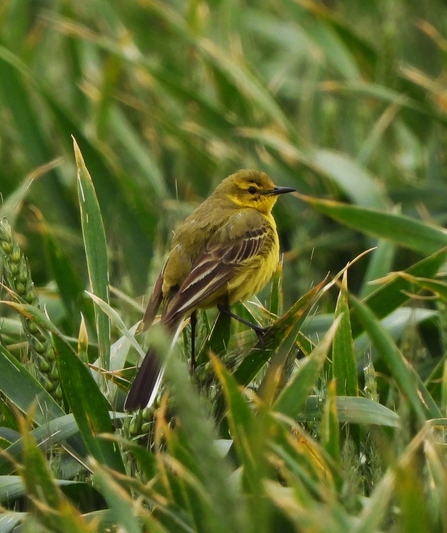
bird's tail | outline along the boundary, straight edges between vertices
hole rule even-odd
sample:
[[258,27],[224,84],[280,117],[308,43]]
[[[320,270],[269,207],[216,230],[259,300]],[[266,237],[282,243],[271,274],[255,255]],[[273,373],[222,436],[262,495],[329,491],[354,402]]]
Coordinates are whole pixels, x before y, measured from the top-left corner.
[[164,365],[160,357],[155,348],[150,347],[147,352],[132,384],[129,391],[124,404],[124,409],[128,411],[149,407],[154,401],[158,391],[164,371]]
[[[124,404],[124,409],[128,411],[150,407],[155,399],[159,389],[164,372],[165,366],[165,358],[157,350],[157,348],[150,346],[142,363],[137,372],[134,380],[130,388]],[[181,329],[182,320],[177,318],[171,321],[166,321],[162,319],[162,324],[167,335],[171,340],[171,347],[169,353],[176,342]]]

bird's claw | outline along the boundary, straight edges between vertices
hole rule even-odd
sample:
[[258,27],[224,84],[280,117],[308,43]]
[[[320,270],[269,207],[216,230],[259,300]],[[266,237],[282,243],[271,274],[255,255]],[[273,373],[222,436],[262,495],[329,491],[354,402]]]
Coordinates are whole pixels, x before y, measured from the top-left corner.
[[264,338],[268,328],[258,327],[254,328],[253,328],[257,336],[258,340],[257,346],[258,346],[263,350],[265,349],[265,345]]

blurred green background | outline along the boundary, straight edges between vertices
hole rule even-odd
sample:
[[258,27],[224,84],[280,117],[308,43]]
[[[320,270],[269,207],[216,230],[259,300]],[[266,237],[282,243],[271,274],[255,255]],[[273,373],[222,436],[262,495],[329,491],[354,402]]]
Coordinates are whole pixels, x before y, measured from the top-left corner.
[[[445,90],[447,41],[444,37],[447,22],[445,3],[439,0],[338,1],[135,1],[3,0],[0,6],[0,187],[3,203],[0,215],[7,215],[20,237],[37,285],[45,286],[53,279],[42,241],[42,222],[75,269],[83,287],[87,280],[76,193],[72,135],[77,139],[98,193],[110,249],[111,283],[132,296],[143,296],[152,282],[174,226],[227,175],[240,168],[253,167],[267,171],[278,184],[296,187],[302,193],[389,211],[396,210],[443,225],[447,193],[444,164],[447,94]],[[359,253],[377,242],[315,213],[297,198],[283,198],[275,210],[284,251],[288,304],[331,271],[336,272]],[[351,269],[351,288],[356,292],[364,290],[370,257]],[[397,258],[391,249],[382,270],[405,267],[413,256],[400,250]]]
[[[0,501],[10,512],[0,516],[0,533],[8,533],[23,519],[22,532],[89,531],[151,531],[357,533],[446,531],[447,458],[444,451],[447,402],[447,341],[445,265],[447,184],[445,159],[447,135],[447,2],[440,0],[251,0],[133,0],[0,0],[0,219],[7,218],[24,256],[5,223],[0,222],[0,246],[3,280],[1,300],[13,300],[0,308],[0,441],[0,465]],[[251,301],[236,311],[269,327],[263,350],[244,328],[223,331],[202,314],[198,337],[202,339],[199,370],[190,380],[185,366],[167,370],[165,394],[153,412],[119,413],[141,351],[132,327],[142,316],[142,304],[162,264],[173,228],[229,174],[247,166],[266,171],[278,185],[295,187],[299,194],[282,197],[275,208],[284,259],[283,274],[259,296],[267,311]],[[95,199],[85,167],[75,165],[72,136],[76,139],[96,190],[105,227],[106,247]],[[332,276],[369,248],[376,248],[349,267],[348,285],[331,285]],[[85,288],[108,302],[110,274],[111,300],[95,311]],[[190,356],[188,328],[183,334],[183,355]],[[209,362],[209,350],[220,354],[220,361]],[[379,289],[369,281],[383,279]],[[16,414],[29,415],[27,424]]]

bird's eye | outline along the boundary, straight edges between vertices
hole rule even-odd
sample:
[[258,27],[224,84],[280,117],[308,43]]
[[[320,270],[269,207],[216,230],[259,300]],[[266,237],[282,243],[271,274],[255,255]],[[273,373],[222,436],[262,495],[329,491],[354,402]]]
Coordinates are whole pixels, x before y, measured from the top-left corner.
[[258,190],[254,187],[252,186],[248,188],[248,192],[251,194],[255,194],[257,191]]

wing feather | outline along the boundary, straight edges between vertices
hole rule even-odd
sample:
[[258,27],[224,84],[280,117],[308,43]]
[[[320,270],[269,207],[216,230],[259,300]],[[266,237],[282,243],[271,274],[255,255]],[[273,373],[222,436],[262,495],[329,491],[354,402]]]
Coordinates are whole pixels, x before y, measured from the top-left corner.
[[162,301],[163,296],[162,291],[164,268],[163,268],[158,277],[154,285],[153,290],[146,309],[142,322],[142,329],[143,331],[149,328],[154,320],[159,307]]
[[267,223],[259,227],[246,231],[241,235],[224,243],[218,240],[210,242],[204,251],[199,257],[194,266],[165,310],[162,319],[165,324],[176,324],[184,314],[193,309],[199,307],[203,303],[219,293],[231,280],[236,269],[252,258],[260,254],[263,247],[268,239],[268,227]]

